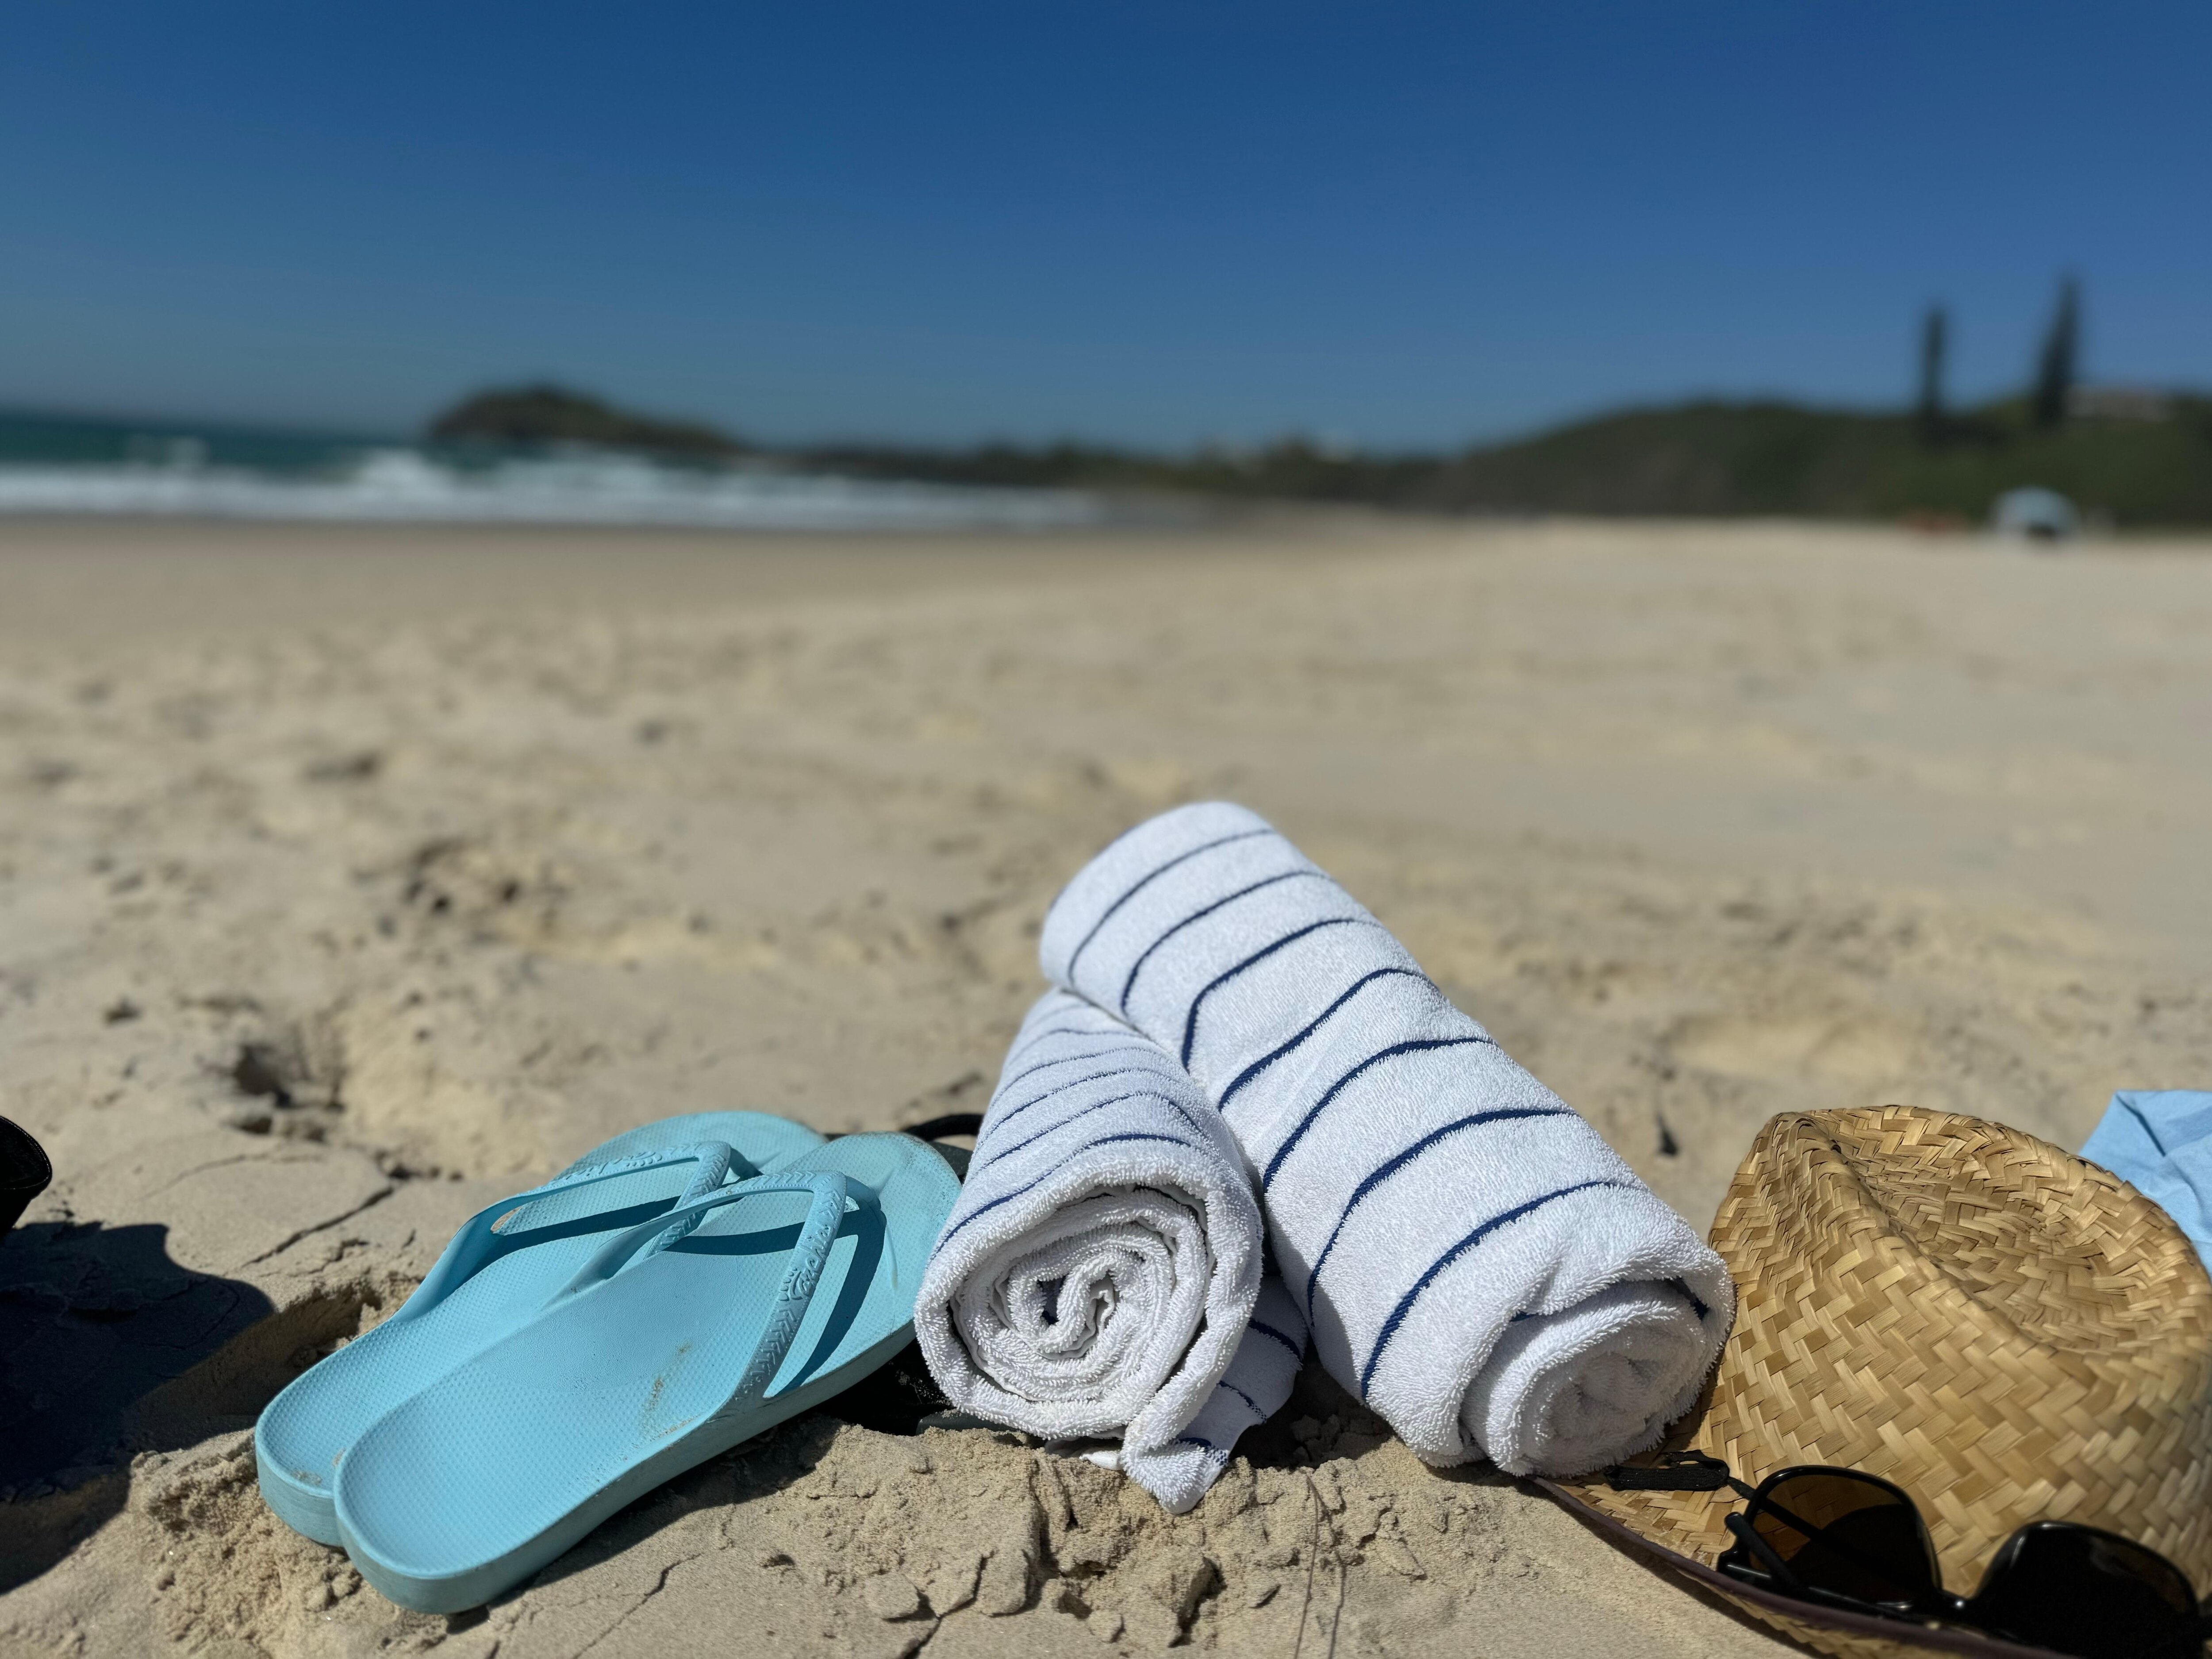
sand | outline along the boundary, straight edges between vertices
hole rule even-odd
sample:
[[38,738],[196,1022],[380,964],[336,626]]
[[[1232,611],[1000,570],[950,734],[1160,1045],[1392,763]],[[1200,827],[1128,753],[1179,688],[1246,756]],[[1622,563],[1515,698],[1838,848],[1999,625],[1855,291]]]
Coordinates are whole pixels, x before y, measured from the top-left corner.
[[0,1108],[46,1142],[59,1176],[0,1249],[0,1653],[374,1654],[1091,1655],[1188,1644],[1231,1654],[1745,1655],[1775,1645],[1492,1473],[1425,1469],[1316,1370],[1200,1510],[1175,1520],[1112,1473],[987,1431],[896,1433],[819,1413],[680,1479],[489,1610],[449,1620],[402,1613],[260,1508],[246,1431],[276,1387],[398,1304],[459,1218],[626,1127],[674,1111],[751,1107],[846,1131],[977,1107],[1036,980],[1034,934],[1056,886],[1109,836],[1173,802],[1231,795],[1269,815],[1391,925],[1453,994],[1701,1226],[1758,1124],[1778,1109],[1909,1100],[1979,1113],[2077,1146],[2112,1089],[2212,1079],[2212,880],[2203,850],[2212,813],[2212,549],[2148,544],[2039,557],[1975,539],[1771,526],[1420,527],[1339,519],[1181,535],[842,540],[156,526],[0,525]]

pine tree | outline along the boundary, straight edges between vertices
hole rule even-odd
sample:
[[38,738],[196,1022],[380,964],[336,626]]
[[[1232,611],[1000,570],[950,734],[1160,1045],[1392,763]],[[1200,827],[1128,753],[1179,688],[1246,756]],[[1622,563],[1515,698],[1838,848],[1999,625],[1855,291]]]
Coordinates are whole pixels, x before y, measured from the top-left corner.
[[2039,353],[2033,398],[2034,422],[2039,426],[2054,429],[2063,423],[2077,366],[2079,329],[2079,296],[2077,281],[2069,276],[2061,283],[2057,308]]
[[1943,380],[1948,343],[1948,317],[1944,307],[1940,304],[1930,306],[1924,316],[1921,331],[1918,395],[1916,406],[1917,424],[1923,441],[1931,443],[1940,441],[1944,425]]

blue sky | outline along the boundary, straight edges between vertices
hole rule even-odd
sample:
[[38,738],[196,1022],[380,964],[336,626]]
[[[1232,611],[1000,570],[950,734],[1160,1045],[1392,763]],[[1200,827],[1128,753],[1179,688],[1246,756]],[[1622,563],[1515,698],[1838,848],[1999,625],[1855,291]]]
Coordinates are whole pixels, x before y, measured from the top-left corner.
[[1717,392],[1870,404],[1904,398],[1920,308],[1949,302],[1957,392],[1982,395],[2021,381],[2063,269],[2085,281],[2089,371],[2100,379],[2212,383],[2211,8],[2119,4],[959,5],[143,4],[11,6],[0,33],[0,403],[404,428],[478,384],[552,375],[650,409],[704,416],[767,440],[1086,437],[1162,446],[1301,430],[1386,447],[1493,437],[1612,404]]

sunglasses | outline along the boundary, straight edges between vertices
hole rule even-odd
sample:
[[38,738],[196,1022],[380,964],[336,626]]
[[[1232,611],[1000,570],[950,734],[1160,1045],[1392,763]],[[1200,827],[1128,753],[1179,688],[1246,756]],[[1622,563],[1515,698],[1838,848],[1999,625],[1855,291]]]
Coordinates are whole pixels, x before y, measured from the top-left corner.
[[2084,1659],[2198,1659],[2212,1622],[2182,1570],[2152,1549],[2110,1532],[2063,1521],[2040,1521],[2019,1528],[1997,1552],[1972,1597],[1947,1592],[1929,1528],[1910,1496],[1890,1482],[1849,1469],[1803,1466],[1783,1469],[1753,1487],[1735,1478],[1724,1461],[1688,1450],[1664,1455],[1651,1467],[1623,1466],[1608,1473],[1615,1490],[1717,1491],[1725,1485],[1748,1501],[1725,1522],[1735,1542],[1717,1564],[1721,1573],[1771,1593],[1861,1614],[1963,1626],[2010,1641]]

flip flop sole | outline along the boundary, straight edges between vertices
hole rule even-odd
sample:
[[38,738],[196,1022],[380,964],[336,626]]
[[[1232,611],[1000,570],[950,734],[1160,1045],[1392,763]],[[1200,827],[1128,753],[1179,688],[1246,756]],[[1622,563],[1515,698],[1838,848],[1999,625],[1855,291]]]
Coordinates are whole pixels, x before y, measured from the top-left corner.
[[[588,1216],[595,1206],[611,1213],[605,1224],[516,1251],[491,1263],[403,1330],[397,1313],[386,1336],[374,1330],[296,1378],[264,1408],[256,1425],[255,1449],[259,1489],[269,1509],[290,1528],[322,1544],[341,1543],[333,1495],[336,1468],[360,1434],[389,1409],[533,1316],[597,1246],[605,1231],[629,1225],[645,1212],[634,1201],[656,1191],[654,1177],[624,1177],[625,1190],[583,1188],[576,1207]],[[818,1133],[788,1120],[749,1111],[684,1115],[651,1123],[614,1138],[571,1164],[556,1181],[584,1169],[702,1141],[724,1141],[760,1170],[772,1172],[823,1145]],[[659,1175],[657,1203],[665,1205],[684,1184],[681,1172]]]
[[[803,1183],[834,1176],[872,1200],[840,1218],[842,1199],[819,1211],[787,1187],[708,1201],[722,1206],[684,1239],[554,1304],[533,1321],[388,1413],[363,1436],[337,1472],[337,1510],[343,1540],[365,1578],[395,1603],[424,1612],[449,1612],[479,1604],[544,1568],[617,1510],[678,1474],[836,1395],[891,1358],[911,1340],[913,1304],[929,1248],[957,1194],[957,1180],[937,1151],[902,1135],[855,1135],[831,1142],[764,1182]],[[802,1304],[784,1295],[801,1256],[820,1269]]]
[[555,1524],[497,1560],[449,1575],[416,1575],[385,1562],[357,1539],[347,1538],[349,1554],[365,1580],[393,1603],[413,1611],[447,1613],[482,1605],[513,1585],[522,1583],[566,1553],[608,1519],[653,1490],[707,1461],[827,1401],[860,1382],[903,1350],[913,1339],[910,1322],[832,1371],[764,1402],[761,1413],[732,1424],[717,1424],[675,1443],[618,1478]]

